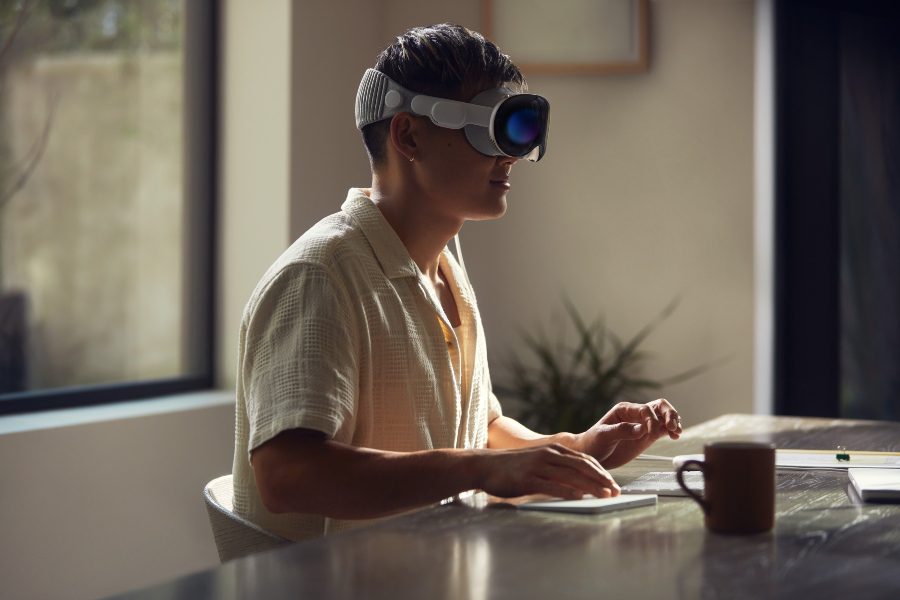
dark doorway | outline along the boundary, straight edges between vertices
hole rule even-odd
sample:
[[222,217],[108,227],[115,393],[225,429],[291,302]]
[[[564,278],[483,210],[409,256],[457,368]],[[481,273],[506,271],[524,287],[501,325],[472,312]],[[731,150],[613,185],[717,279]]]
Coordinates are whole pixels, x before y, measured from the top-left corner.
[[856,0],[832,1],[783,0],[776,4],[776,338],[775,401],[778,414],[900,420],[900,21],[897,2]]

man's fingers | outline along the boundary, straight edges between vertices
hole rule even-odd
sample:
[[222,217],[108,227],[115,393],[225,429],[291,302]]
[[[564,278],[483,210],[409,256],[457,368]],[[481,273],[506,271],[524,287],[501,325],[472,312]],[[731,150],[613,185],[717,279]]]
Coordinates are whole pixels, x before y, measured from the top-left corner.
[[664,426],[660,419],[659,415],[657,414],[656,407],[651,403],[642,405],[641,414],[642,419],[648,426],[650,432],[661,432],[664,428]]
[[642,411],[646,405],[632,402],[619,402],[611,408],[609,416],[613,419],[604,418],[604,422],[612,424],[619,422],[634,422],[642,420]]
[[615,405],[608,415],[601,420],[602,423],[611,424],[627,422],[633,423],[638,422],[643,423],[651,433],[666,433],[675,440],[682,434],[682,425],[678,412],[667,399],[661,398],[648,403],[642,404],[627,402],[621,402]]
[[559,466],[575,470],[583,476],[592,479],[597,479],[604,485],[611,488],[618,488],[618,487],[611,475],[606,471],[594,457],[586,454],[580,454],[576,456],[564,456],[560,457],[553,463]]
[[660,398],[651,403],[655,406],[654,410],[659,416],[664,423],[667,432],[680,434],[682,430],[681,419],[676,409],[665,398]]
[[617,495],[620,489],[610,474],[593,457],[580,453],[575,455],[559,454],[549,457],[549,465],[550,471],[545,472],[541,476],[557,479],[561,477],[570,484],[598,496],[605,489],[611,490],[611,495]]
[[611,425],[617,423],[636,423],[643,424],[643,433],[660,433],[665,431],[665,425],[660,419],[652,403],[648,404],[644,404],[628,402],[620,402],[610,411],[612,418],[605,417],[601,422]]
[[584,493],[580,490],[573,487],[540,477],[534,480],[533,488],[535,493],[545,494],[556,497],[575,500],[583,497]]
[[538,475],[543,479],[563,485],[569,486],[584,493],[589,493],[597,497],[606,497],[615,496],[620,493],[620,487],[611,479],[599,479],[592,475],[588,475],[573,468],[559,467],[551,467],[550,469]]

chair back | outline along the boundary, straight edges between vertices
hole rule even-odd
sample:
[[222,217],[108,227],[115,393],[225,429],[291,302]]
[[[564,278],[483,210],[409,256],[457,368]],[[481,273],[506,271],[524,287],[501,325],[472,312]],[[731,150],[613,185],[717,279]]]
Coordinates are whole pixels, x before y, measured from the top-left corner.
[[224,563],[229,560],[291,543],[291,541],[261,528],[257,525],[233,513],[233,485],[232,474],[215,478],[204,487],[203,495],[220,561]]

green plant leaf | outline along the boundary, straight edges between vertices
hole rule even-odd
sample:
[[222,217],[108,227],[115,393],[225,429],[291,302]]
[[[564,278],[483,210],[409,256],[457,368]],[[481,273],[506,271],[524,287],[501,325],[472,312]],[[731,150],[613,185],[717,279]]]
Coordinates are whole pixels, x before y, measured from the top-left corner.
[[[528,361],[515,354],[505,363],[512,380],[507,383],[495,386],[496,390],[517,398],[521,404],[520,420],[537,431],[549,433],[560,431],[582,431],[593,425],[614,403],[623,399],[643,401],[644,392],[655,391],[668,384],[680,382],[709,370],[714,364],[702,365],[661,380],[655,380],[642,375],[642,371],[651,356],[640,347],[649,335],[674,312],[680,301],[676,298],[626,342],[608,328],[602,316],[590,323],[584,319],[570,299],[564,295],[562,301],[568,319],[549,336],[541,325],[531,332],[519,330]],[[568,327],[574,328],[574,343],[569,343],[566,336]]]

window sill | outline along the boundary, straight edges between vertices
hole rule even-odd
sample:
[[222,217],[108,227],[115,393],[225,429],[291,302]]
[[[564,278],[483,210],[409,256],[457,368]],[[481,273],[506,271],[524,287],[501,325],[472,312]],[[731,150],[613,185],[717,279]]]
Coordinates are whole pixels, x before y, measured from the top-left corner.
[[92,406],[43,411],[32,413],[8,415],[0,417],[0,435],[94,423],[207,408],[234,404],[234,392],[230,390],[206,390],[148,399],[136,400]]

